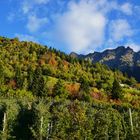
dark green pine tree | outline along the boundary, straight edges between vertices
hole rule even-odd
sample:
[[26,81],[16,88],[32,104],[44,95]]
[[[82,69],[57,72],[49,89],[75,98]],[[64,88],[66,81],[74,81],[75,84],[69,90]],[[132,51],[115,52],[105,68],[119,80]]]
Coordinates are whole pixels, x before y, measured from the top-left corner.
[[81,83],[80,88],[82,90],[87,93],[89,93],[90,87],[89,80],[85,77],[80,77],[79,82]]
[[46,92],[43,90],[47,89],[45,87],[45,81],[42,74],[42,70],[40,67],[36,69],[33,75],[33,79],[31,89],[34,95],[42,97],[42,95],[43,97]]
[[112,95],[112,99],[119,99],[120,98],[122,93],[122,89],[120,85],[120,84],[116,78],[113,83],[112,92],[111,91]]
[[67,98],[68,96],[68,92],[65,87],[64,84],[64,82],[60,79],[58,79],[58,80],[54,87],[53,91],[53,95],[55,98],[55,96]]
[[29,66],[28,71],[28,79],[27,77],[28,83],[28,90],[32,90],[33,79],[34,75],[34,71],[31,66],[30,68]]
[[0,84],[1,86],[4,82],[4,75],[3,71],[4,71],[2,64],[0,62]]
[[16,70],[15,76],[17,87],[18,88],[22,88],[24,78],[23,80],[23,78],[22,74],[21,67],[17,67]]

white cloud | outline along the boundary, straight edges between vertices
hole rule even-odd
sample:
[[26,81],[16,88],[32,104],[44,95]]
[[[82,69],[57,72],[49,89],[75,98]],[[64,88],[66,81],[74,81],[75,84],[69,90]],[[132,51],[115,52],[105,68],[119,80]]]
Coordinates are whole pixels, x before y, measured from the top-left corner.
[[32,9],[31,3],[30,5],[27,1],[24,1],[22,4],[22,11],[24,14],[28,13],[30,9]]
[[132,15],[133,11],[133,6],[129,3],[123,3],[125,4],[121,5],[120,10],[127,15]]
[[32,15],[28,17],[27,29],[31,32],[36,32],[37,31],[48,22],[48,19],[46,18],[39,18],[34,15]]
[[45,4],[49,2],[49,0],[34,0],[34,3],[39,4]]
[[21,8],[23,13],[26,14],[30,12],[32,9],[33,11],[33,8],[37,5],[47,4],[49,1],[50,0],[23,0]]
[[[52,1],[48,0],[23,0],[21,10],[24,17],[27,21],[26,28],[32,33],[39,31],[40,35],[44,36],[43,35],[44,31],[47,35],[47,39],[49,39],[56,44],[62,44],[62,46],[68,46],[67,51],[74,51],[78,53],[86,53],[91,52],[97,49],[102,47],[106,43],[108,39],[106,35],[109,30],[110,32],[110,41],[108,41],[109,44],[115,44],[122,40],[126,37],[129,37],[133,35],[133,31],[130,26],[128,22],[124,19],[119,19],[115,20],[110,23],[110,20],[108,15],[113,9],[115,12],[115,16],[118,11],[122,15],[132,15],[133,5],[127,2],[123,4],[119,4],[117,0],[116,1],[110,0],[71,0],[67,1],[61,0]],[[56,3],[65,3],[64,4],[58,6]],[[44,10],[43,16],[46,15],[44,18],[40,16]],[[110,24],[110,29],[106,29],[108,24]],[[45,11],[45,7],[49,3],[50,4]],[[44,29],[43,33],[40,29]],[[58,39],[61,42],[57,43]],[[44,26],[47,24],[49,26]]]
[[80,53],[85,53],[92,49],[93,50],[101,45],[103,45],[102,44],[104,40],[104,32],[107,21],[104,11],[100,11],[98,8],[103,6],[105,3],[102,2],[104,1],[99,1],[99,3],[93,3],[93,1],[89,0],[82,0],[78,3],[74,2],[69,3],[68,9],[64,14],[60,15],[57,17],[56,26],[57,29],[55,33],[58,33],[58,37],[59,39],[60,40],[67,45],[70,51],[74,51]]
[[133,35],[133,31],[131,26],[130,25],[127,20],[123,19],[116,19],[118,20],[113,20],[110,25],[110,31],[109,29],[110,36],[113,41],[118,42],[122,40],[126,37],[131,37]]
[[[101,47],[106,43],[105,41],[106,37],[107,25],[110,21],[108,17],[108,14],[113,10],[117,11],[121,11],[123,13],[128,15],[132,14],[132,5],[128,3],[123,3],[125,4],[121,5],[116,1],[100,0],[80,0],[79,2],[73,1],[69,2],[67,9],[63,14],[58,14],[56,19],[56,16],[55,19],[54,19],[56,23],[56,29],[53,34],[58,34],[57,39],[66,46],[68,47],[69,51],[74,51],[80,53],[85,53],[93,51]],[[117,42],[121,40],[125,37],[129,37],[133,35],[133,30],[132,30],[130,25],[129,24],[126,20],[119,19],[111,22],[111,26],[110,30],[111,38],[112,42],[115,41]]]
[[15,36],[17,37],[22,41],[29,41],[38,42],[38,40],[34,37],[30,35],[24,34],[20,34],[16,33]]

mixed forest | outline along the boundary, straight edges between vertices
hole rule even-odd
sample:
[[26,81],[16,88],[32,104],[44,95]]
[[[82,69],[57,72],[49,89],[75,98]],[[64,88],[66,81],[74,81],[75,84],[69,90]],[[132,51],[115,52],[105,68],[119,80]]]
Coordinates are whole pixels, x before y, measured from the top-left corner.
[[132,77],[128,77],[127,74],[123,73],[118,70],[112,70],[105,65],[98,63],[94,64],[89,60],[78,59],[57,50],[51,47],[41,45],[36,43],[23,41],[19,41],[18,38],[11,39],[4,37],[0,37],[0,139],[5,140],[140,140],[140,84]]

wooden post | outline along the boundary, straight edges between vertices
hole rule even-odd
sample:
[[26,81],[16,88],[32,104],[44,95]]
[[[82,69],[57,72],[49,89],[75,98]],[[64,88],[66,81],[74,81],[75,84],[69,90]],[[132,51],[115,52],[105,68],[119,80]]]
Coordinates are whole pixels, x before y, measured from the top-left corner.
[[42,115],[40,122],[40,140],[42,140],[43,127],[43,117]]
[[48,134],[47,132],[47,136],[46,140],[50,140],[49,139],[51,128],[51,122],[48,123],[48,129],[47,130]]
[[7,139],[6,136],[7,134],[6,133],[7,121],[6,123],[7,117],[6,113],[4,113],[3,122],[3,133],[2,140],[6,140]]
[[131,109],[130,107],[129,110],[130,122],[132,134],[133,134],[133,122]]
[[117,125],[117,133],[115,139],[115,140],[119,140],[119,127]]

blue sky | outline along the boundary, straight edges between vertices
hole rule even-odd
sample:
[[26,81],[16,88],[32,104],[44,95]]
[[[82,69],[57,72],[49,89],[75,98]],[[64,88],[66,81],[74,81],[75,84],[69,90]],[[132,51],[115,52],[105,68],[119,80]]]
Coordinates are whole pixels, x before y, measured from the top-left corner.
[[69,53],[73,51],[79,53],[84,53],[82,54],[90,53],[96,51],[101,51],[107,48],[114,48],[121,45],[129,46],[136,51],[140,50],[140,1],[138,0],[0,0],[0,35],[12,38],[17,37],[21,40],[33,41],[59,49],[64,52]]

